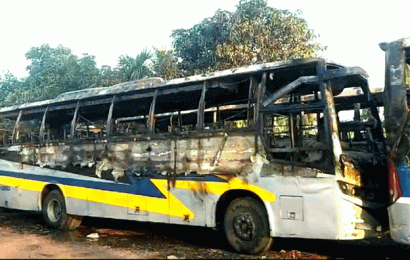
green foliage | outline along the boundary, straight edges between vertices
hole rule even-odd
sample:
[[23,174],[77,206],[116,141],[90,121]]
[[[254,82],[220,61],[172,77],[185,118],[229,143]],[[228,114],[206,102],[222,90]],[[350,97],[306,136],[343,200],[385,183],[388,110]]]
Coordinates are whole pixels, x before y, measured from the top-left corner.
[[154,47],[155,57],[153,61],[153,69],[155,73],[155,75],[161,77],[166,80],[168,80],[180,77],[182,75],[180,70],[178,67],[178,61],[172,50],[167,50],[166,48],[158,49]]
[[7,97],[13,90],[13,89],[17,87],[21,84],[19,80],[9,71],[6,71],[3,76],[0,76],[0,94],[1,92],[0,99],[0,106],[3,106],[4,101]]
[[100,69],[96,67],[95,57],[84,53],[80,59],[72,54],[71,50],[61,45],[53,48],[46,44],[37,47],[33,47],[26,53],[26,57],[30,64],[27,68],[29,76],[19,80],[9,72],[0,77],[0,107],[53,98],[60,93],[91,87],[107,87],[123,82],[153,76],[158,76],[167,80],[179,77],[257,63],[296,58],[305,58],[314,56],[324,47],[314,42],[316,35],[309,29],[305,20],[300,17],[298,13],[292,13],[286,10],[279,10],[268,6],[266,0],[240,0],[234,12],[217,10],[214,16],[205,19],[189,29],[180,29],[172,31],[173,43],[173,50],[153,48],[153,53],[146,49],[142,50],[135,58],[127,55],[120,55],[117,67],[103,66]]
[[79,67],[78,76],[81,76],[80,77],[76,79],[80,82],[77,83],[83,88],[89,87],[93,87],[97,85],[100,79],[100,72],[99,70],[96,66],[95,56],[91,56],[85,53],[84,53],[82,58],[80,58],[77,62],[77,63]]
[[36,94],[40,97],[40,100],[48,98],[69,90],[76,90],[80,87],[75,77],[78,76],[80,69],[77,62],[78,58],[72,54],[70,49],[60,45],[55,48],[51,48],[48,44],[44,44],[39,47],[32,47],[26,54],[26,58],[32,62],[27,68],[29,75],[25,81],[24,88],[27,90],[35,90]]
[[206,19],[189,29],[173,30],[172,37],[174,38],[173,45],[176,53],[182,60],[181,66],[186,75],[259,63],[298,58],[306,58],[315,56],[323,47],[313,41],[318,37],[309,28],[306,21],[296,13],[269,7],[266,0],[240,0],[235,12],[231,13],[218,10],[214,16]]
[[111,67],[107,65],[103,65],[99,71],[99,76],[98,81],[96,84],[101,87],[107,87],[112,86],[116,84],[121,83],[120,77],[118,72],[116,69],[112,69]]
[[152,57],[151,52],[145,49],[139,53],[135,58],[131,57],[128,55],[123,55],[119,57],[118,69],[119,77],[122,81],[128,81],[140,79],[151,76],[153,74],[151,69],[150,64]]
[[70,49],[60,45],[55,48],[50,47],[48,44],[44,44],[39,47],[32,47],[25,55],[27,59],[31,61],[30,65],[26,68],[30,75],[20,81],[16,79],[11,79],[7,80],[8,86],[8,91],[2,91],[2,101],[1,105],[12,105],[48,99],[52,98],[61,93],[99,85],[101,81],[100,72],[96,66],[95,57],[84,53],[80,59],[72,53]]
[[299,58],[305,58],[312,57],[323,48],[319,45],[312,42],[316,37],[311,29],[309,29],[306,21],[297,15],[286,10],[280,10],[269,7],[265,1],[259,0],[246,1],[242,0],[239,4],[236,11],[232,16],[231,24],[227,39],[223,44],[218,46],[216,54],[219,59],[219,68],[229,68],[233,66],[242,66],[256,63]]
[[226,39],[230,22],[230,13],[226,11],[217,10],[214,16],[209,18],[204,19],[201,23],[195,25],[189,29],[182,29],[174,30],[171,36],[173,37],[173,45],[176,55],[182,59],[180,66],[186,75],[191,75],[205,72],[212,68],[216,67],[217,62],[215,53],[218,45],[223,43]]

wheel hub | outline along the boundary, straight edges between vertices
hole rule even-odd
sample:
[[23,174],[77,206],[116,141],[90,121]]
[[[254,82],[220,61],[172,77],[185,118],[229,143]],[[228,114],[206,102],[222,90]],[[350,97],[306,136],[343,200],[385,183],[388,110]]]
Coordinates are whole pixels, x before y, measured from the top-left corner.
[[234,220],[234,228],[235,232],[238,236],[244,240],[251,240],[254,238],[255,230],[255,225],[253,219],[251,215],[247,213],[237,216]]
[[51,221],[56,222],[60,219],[62,212],[62,208],[60,202],[57,200],[54,199],[49,202],[49,206],[47,212],[47,214],[48,216]]

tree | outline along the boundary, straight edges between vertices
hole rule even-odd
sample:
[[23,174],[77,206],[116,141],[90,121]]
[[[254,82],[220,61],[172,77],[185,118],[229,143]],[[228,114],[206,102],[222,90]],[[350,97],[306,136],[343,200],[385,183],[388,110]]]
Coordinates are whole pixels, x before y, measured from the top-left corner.
[[309,28],[306,21],[298,16],[300,13],[293,13],[286,10],[280,10],[269,7],[265,0],[241,0],[236,11],[232,16],[231,25],[229,29],[228,37],[224,43],[218,46],[216,54],[218,58],[220,68],[228,68],[234,66],[240,66],[263,62],[267,62],[290,59],[314,57],[318,51],[323,49],[321,45],[313,42],[317,37]]
[[214,16],[203,20],[203,21],[189,29],[180,29],[174,30],[171,36],[173,39],[173,47],[177,56],[181,58],[180,69],[187,75],[191,75],[206,72],[211,68],[215,67],[217,62],[215,53],[218,45],[223,43],[226,39],[230,22],[230,13],[226,11],[217,10]]
[[298,12],[294,13],[269,7],[266,0],[240,0],[234,13],[218,10],[214,16],[206,19],[189,29],[174,30],[172,34],[173,40],[173,46],[177,55],[182,59],[181,66],[187,76],[197,73],[253,64],[257,63],[298,58],[314,57],[323,47],[314,41],[317,37]]
[[166,80],[168,80],[176,78],[181,76],[181,72],[179,68],[178,67],[178,62],[177,58],[172,50],[167,50],[166,48],[158,49],[154,47],[154,52],[153,69],[155,73],[155,75],[161,77]]
[[8,71],[4,73],[3,76],[0,76],[0,107],[4,105],[5,100],[6,100],[8,95],[15,89],[19,87],[21,83],[10,71]]
[[100,71],[97,67],[96,65],[95,56],[91,56],[86,53],[84,53],[82,58],[80,58],[77,62],[79,69],[77,76],[80,78],[77,78],[77,79],[81,89],[84,88],[93,87],[97,86],[100,80]]
[[36,100],[42,100],[50,98],[67,91],[77,90],[82,87],[79,81],[82,75],[80,73],[81,69],[78,63],[78,58],[72,54],[70,49],[60,45],[55,48],[51,48],[48,44],[44,44],[39,47],[32,47],[25,55],[28,60],[31,60],[31,64],[27,68],[29,75],[25,80],[23,90],[23,92],[32,93],[27,95],[28,100],[23,98],[22,102],[26,102]]
[[151,76],[152,75],[152,71],[150,67],[150,63],[152,58],[152,54],[146,49],[144,49],[134,58],[128,55],[123,56],[123,55],[119,57],[119,62],[117,67],[118,69],[119,77],[122,82],[127,81],[133,80],[140,79]]
[[121,80],[120,80],[118,71],[116,69],[112,69],[111,67],[107,65],[103,65],[99,71],[98,85],[102,87],[107,87],[112,86],[116,84],[121,83]]
[[26,68],[29,72],[29,76],[23,79],[10,90],[4,97],[2,105],[12,105],[52,98],[64,92],[76,90],[98,85],[100,78],[99,71],[96,66],[95,57],[84,53],[81,59],[71,53],[70,49],[60,45],[55,48],[50,47],[48,44],[44,44],[39,47],[32,47],[25,55],[27,59],[31,61],[30,65]]

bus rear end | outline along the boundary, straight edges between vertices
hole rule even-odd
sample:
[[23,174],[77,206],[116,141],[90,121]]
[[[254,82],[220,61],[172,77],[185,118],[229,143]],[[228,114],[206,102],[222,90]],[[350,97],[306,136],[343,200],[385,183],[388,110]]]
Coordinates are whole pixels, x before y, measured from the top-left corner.
[[388,172],[389,202],[388,213],[389,217],[390,233],[393,240],[401,243],[410,244],[410,166],[409,162],[410,142],[410,119],[407,95],[410,83],[410,38],[405,38],[399,40],[387,43],[381,43],[380,47],[385,53],[385,80],[384,101],[385,128],[387,137],[386,142],[389,148],[387,159]]
[[[407,154],[403,153],[393,152],[388,155],[388,166],[389,188],[389,196],[391,204],[388,208],[390,228],[390,233],[393,240],[403,243],[410,244],[410,218],[408,217],[410,214],[410,173],[408,155],[409,150],[407,148]],[[408,141],[406,137],[406,141],[400,142],[402,144],[406,142],[408,148]]]

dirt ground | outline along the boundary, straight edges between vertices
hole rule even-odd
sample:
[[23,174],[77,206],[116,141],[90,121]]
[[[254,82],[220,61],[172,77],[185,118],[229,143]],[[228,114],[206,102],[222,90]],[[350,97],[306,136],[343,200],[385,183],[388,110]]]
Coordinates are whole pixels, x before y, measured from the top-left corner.
[[154,224],[92,218],[85,218],[82,225],[76,230],[66,232],[49,229],[44,225],[41,214],[0,208],[0,258],[5,259],[54,258],[110,259],[114,258],[119,259],[139,258],[152,259],[255,259],[327,259],[331,258],[346,259],[356,258],[365,259],[371,258],[384,259],[403,259],[404,256],[409,255],[410,247],[394,243],[388,236],[362,241],[347,241],[341,242],[325,240],[291,239],[275,239],[272,249],[261,256],[251,256],[238,254],[231,252],[225,242],[221,233],[209,229],[174,225]]

